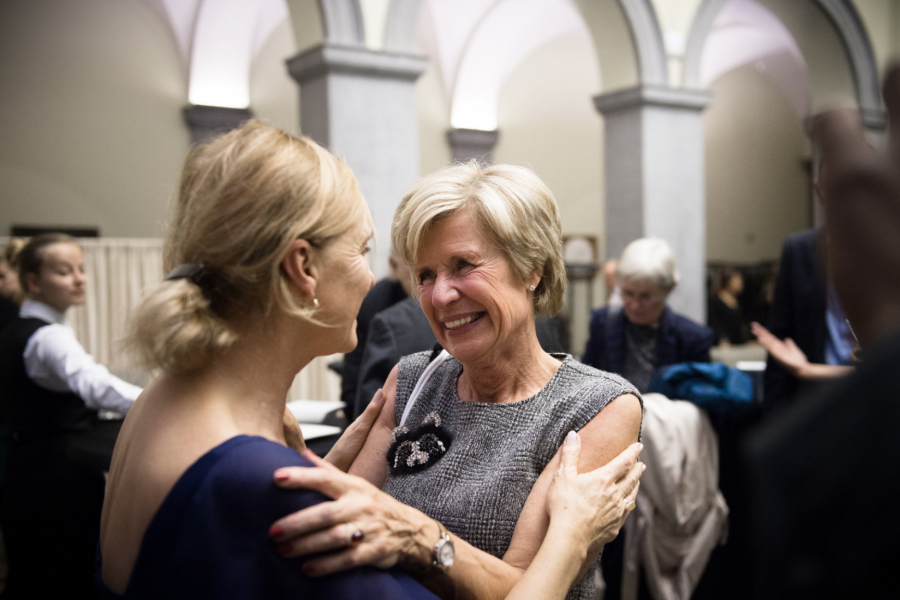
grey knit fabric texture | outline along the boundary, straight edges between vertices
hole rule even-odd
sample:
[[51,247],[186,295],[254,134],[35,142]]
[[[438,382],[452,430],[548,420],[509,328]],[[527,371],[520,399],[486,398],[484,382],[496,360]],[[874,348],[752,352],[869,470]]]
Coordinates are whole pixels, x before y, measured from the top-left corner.
[[[518,519],[533,485],[565,439],[570,430],[580,430],[612,400],[625,393],[639,394],[635,387],[622,378],[582,364],[567,355],[553,355],[563,363],[549,383],[535,396],[510,405],[460,401],[457,392],[457,381],[462,371],[462,364],[450,358],[435,372],[413,407],[405,425],[410,431],[419,426],[429,413],[438,411],[442,425],[453,437],[449,451],[434,465],[415,473],[389,475],[384,487],[386,493],[440,521],[453,533],[478,548],[499,558],[507,551]],[[395,413],[398,424],[413,389],[429,362],[429,351],[402,358],[399,366]],[[567,600],[589,600],[594,597],[596,572],[599,568],[599,558],[567,596]]]

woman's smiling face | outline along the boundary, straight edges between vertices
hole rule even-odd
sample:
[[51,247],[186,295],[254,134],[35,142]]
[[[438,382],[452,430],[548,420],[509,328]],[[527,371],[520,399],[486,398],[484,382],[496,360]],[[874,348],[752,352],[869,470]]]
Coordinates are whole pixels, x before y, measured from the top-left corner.
[[505,255],[484,233],[478,221],[470,211],[465,210],[438,223],[426,235],[420,248],[414,269],[421,306],[439,342],[455,358],[464,364],[505,354],[514,349],[509,345],[517,343],[517,336],[529,330],[525,325],[534,318],[532,294],[513,272]]

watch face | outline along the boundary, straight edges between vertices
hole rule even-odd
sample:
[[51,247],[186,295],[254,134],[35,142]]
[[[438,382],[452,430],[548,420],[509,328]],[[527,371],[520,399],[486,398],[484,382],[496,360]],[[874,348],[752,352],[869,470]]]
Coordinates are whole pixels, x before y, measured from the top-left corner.
[[437,550],[437,558],[440,565],[445,568],[450,568],[454,562],[455,552],[453,544],[449,540],[445,540]]

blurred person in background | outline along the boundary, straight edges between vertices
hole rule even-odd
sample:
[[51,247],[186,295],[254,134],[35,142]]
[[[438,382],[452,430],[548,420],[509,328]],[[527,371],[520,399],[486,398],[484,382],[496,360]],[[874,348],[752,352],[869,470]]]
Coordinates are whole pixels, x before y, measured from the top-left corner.
[[[831,280],[827,273],[826,261],[831,250],[824,228],[812,228],[790,236],[785,240],[766,329],[776,338],[783,340],[790,339],[807,358],[809,363],[842,366],[850,365],[854,340]],[[770,352],[764,376],[764,407],[767,412],[779,409],[801,392],[811,390],[819,385],[821,380],[799,378]],[[827,193],[821,182],[828,176],[822,160],[816,155],[814,163],[816,173],[813,186],[817,201],[824,206],[827,202]]]
[[596,368],[622,375],[642,392],[647,391],[654,371],[658,368],[682,362],[710,362],[710,350],[713,340],[712,330],[672,311],[666,303],[678,280],[674,256],[670,247],[663,239],[643,238],[631,242],[625,249],[618,263],[616,282],[623,302],[620,310],[615,305],[592,311],[589,338],[581,361]]
[[360,369],[368,343],[369,333],[373,319],[379,313],[401,302],[410,295],[411,275],[407,266],[392,253],[388,256],[391,275],[378,281],[365,297],[358,313],[356,323],[356,333],[358,342],[355,348],[344,355],[341,377],[341,401],[345,403],[345,411],[348,421],[355,419],[362,411],[371,399],[371,394],[360,394],[361,376]]
[[24,241],[18,238],[12,238],[5,247],[0,259],[0,332],[18,316],[19,307],[24,299],[24,293],[21,286],[17,270],[17,257],[18,253],[24,245]]
[[96,422],[98,408],[127,413],[141,389],[113,376],[87,354],[64,319],[68,308],[84,303],[86,278],[82,252],[75,239],[63,234],[44,234],[32,237],[17,255],[19,276],[26,294],[18,316],[0,335],[0,380],[4,381],[3,411],[9,431],[6,447],[7,461],[0,514],[9,560],[9,577],[3,599],[43,597],[93,598],[93,576],[97,537],[105,484],[102,471],[71,459],[68,447],[76,435],[91,431]]
[[889,114],[890,140],[885,152],[877,152],[867,143],[859,114],[854,110],[833,111],[814,117],[812,130],[814,143],[820,148],[825,175],[821,182],[825,202],[829,273],[840,301],[860,345],[862,361],[850,375],[797,400],[769,420],[746,444],[746,459],[751,466],[759,564],[755,580],[757,598],[768,600],[804,598],[900,598],[900,521],[897,517],[896,499],[900,494],[900,403],[896,402],[900,381],[900,187],[900,67],[892,67],[884,83],[884,100]]
[[744,279],[740,272],[731,268],[724,268],[719,276],[719,281],[715,292],[710,298],[708,304],[708,324],[714,332],[714,339],[716,344],[724,343],[737,345],[745,343],[750,340],[750,328],[738,299],[744,290]]

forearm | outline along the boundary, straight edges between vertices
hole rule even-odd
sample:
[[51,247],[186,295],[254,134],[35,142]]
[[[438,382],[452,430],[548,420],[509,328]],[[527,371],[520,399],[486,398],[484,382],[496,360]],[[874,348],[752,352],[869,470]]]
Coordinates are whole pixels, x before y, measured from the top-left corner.
[[415,551],[403,563],[406,570],[432,591],[443,598],[452,598],[462,600],[503,600],[521,578],[523,571],[469,544],[455,535],[450,534],[455,547],[455,558],[453,566],[445,573],[432,565],[432,549],[440,537],[440,531],[434,520],[419,512],[414,511],[426,519],[420,524]]
[[544,541],[531,564],[506,597],[506,600],[562,600],[579,577],[587,558],[586,543],[577,541],[577,534],[564,526],[551,522]]
[[841,377],[848,374],[854,370],[853,366],[834,365],[814,363],[807,363],[800,368],[795,370],[794,375],[801,379],[812,381],[823,381]]

